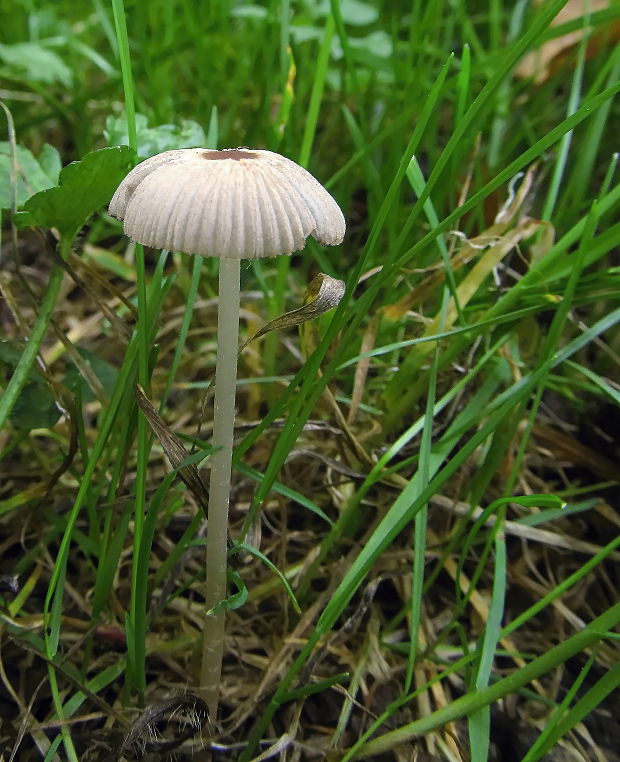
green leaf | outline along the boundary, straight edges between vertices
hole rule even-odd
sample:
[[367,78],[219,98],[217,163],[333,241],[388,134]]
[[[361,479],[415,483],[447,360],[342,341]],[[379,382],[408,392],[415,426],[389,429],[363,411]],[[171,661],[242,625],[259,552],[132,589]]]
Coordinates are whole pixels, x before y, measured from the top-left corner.
[[48,144],[44,144],[39,157],[39,163],[46,176],[51,179],[53,185],[57,184],[60,173],[62,169],[62,164],[60,155],[56,148]]
[[15,428],[28,430],[53,427],[60,417],[60,412],[49,387],[43,381],[28,381],[23,388],[10,415],[10,419]]
[[7,65],[3,73],[11,77],[28,82],[34,82],[46,84],[59,84],[66,88],[71,87],[73,80],[72,70],[67,66],[59,55],[37,42],[20,42],[10,45],[0,44],[0,58]]
[[233,610],[241,607],[247,601],[248,595],[248,591],[242,578],[239,573],[229,568],[227,571],[227,579],[237,588],[237,592],[227,598],[214,606],[210,613],[214,613],[220,610]]
[[[76,347],[78,352],[90,367],[93,372],[100,382],[108,397],[111,398],[118,375],[118,370],[114,366],[91,351],[81,347]],[[89,402],[94,401],[96,397],[76,366],[72,365],[67,372],[64,381],[65,386],[74,391],[80,386],[82,390],[82,398],[84,402]]]
[[89,153],[81,160],[70,164],[61,171],[58,185],[33,196],[24,204],[27,215],[15,214],[16,224],[33,224],[47,228],[56,227],[63,235],[75,235],[92,213],[109,202],[116,188],[134,164],[134,154],[126,145],[112,148],[106,148]]
[[379,9],[375,5],[357,0],[342,0],[340,7],[341,14],[345,23],[354,26],[362,26],[374,23],[379,18]]
[[[373,4],[359,0],[341,0],[340,5],[340,13],[345,24],[353,26],[365,26],[376,22],[379,17],[379,9]],[[324,0],[313,5],[312,11],[317,17],[322,16],[326,16],[331,10],[331,5],[330,0]]]
[[235,545],[234,550],[242,550],[258,558],[279,578],[291,601],[297,613],[301,615],[301,609],[292,589],[285,575],[258,549],[250,545],[243,543],[239,543]]
[[[50,428],[55,425],[61,414],[56,404],[52,391],[48,385],[34,370],[30,370],[28,378],[17,399],[9,418],[16,429],[29,430],[41,428]],[[15,370],[25,349],[25,343],[13,341],[0,341],[0,371],[7,370],[11,375]],[[0,373],[0,378],[5,374]]]
[[35,218],[28,212],[23,210],[15,213],[13,217],[13,221],[17,228],[22,229],[28,227],[33,227],[37,225]]
[[[136,114],[136,125],[138,154],[141,159],[147,158],[163,151],[184,148],[201,147],[206,145],[207,141],[204,131],[200,124],[192,120],[181,120],[180,126],[171,124],[165,124],[153,127],[148,126],[147,116],[141,114]],[[104,134],[110,146],[128,144],[128,139],[126,117],[123,113],[120,117],[107,117]]]
[[[361,63],[374,67],[384,59],[390,59],[393,54],[393,45],[391,37],[383,30],[378,30],[360,38],[350,38],[349,43],[353,58]],[[334,40],[332,44],[332,54],[335,60],[340,60],[344,55],[343,49],[339,40]]]
[[[30,150],[20,145],[16,145],[15,149],[16,169],[16,206],[20,207],[34,194],[52,187],[57,184],[61,166],[60,158],[57,149],[45,143],[37,160]],[[11,209],[13,162],[11,145],[4,140],[0,145],[0,209]]]
[[0,362],[8,366],[13,370],[15,369],[20,359],[24,349],[24,342],[13,341],[9,340],[2,340],[0,343]]
[[235,18],[258,20],[265,20],[268,15],[267,9],[261,6],[254,4],[245,4],[237,7],[230,10],[230,15]]
[[290,28],[290,35],[294,42],[298,45],[308,41],[320,39],[321,35],[321,30],[317,27],[305,24],[293,24]]

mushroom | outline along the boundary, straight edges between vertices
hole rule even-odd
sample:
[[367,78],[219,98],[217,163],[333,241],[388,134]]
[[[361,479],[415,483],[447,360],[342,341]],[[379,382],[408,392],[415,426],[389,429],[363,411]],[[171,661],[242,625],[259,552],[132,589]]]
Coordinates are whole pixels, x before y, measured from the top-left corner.
[[143,161],[130,172],[116,190],[109,207],[109,214],[124,221],[124,233],[142,245],[220,258],[213,443],[218,448],[211,457],[210,495],[209,499],[206,602],[208,616],[205,621],[201,675],[201,687],[214,721],[216,717],[224,639],[224,612],[222,608],[214,609],[226,596],[226,568],[228,513],[233,443],[238,339],[240,260],[288,254],[303,248],[307,237],[312,234],[321,245],[337,245],[343,241],[346,220],[335,200],[312,175],[291,160],[270,151],[242,148],[219,150],[197,148],[167,151]]

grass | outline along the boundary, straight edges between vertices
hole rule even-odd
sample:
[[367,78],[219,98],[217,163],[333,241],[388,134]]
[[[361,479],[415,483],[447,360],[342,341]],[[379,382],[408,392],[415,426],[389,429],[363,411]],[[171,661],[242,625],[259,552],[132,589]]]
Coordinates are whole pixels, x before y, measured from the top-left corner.
[[[0,368],[0,642],[1,752],[8,759],[131,759],[148,750],[156,758],[252,759],[267,749],[289,759],[403,759],[424,752],[442,760],[541,759],[564,750],[576,759],[614,759],[618,713],[611,696],[618,685],[617,522],[619,274],[613,256],[620,242],[616,142],[620,62],[617,45],[618,9],[556,0],[543,3],[346,2],[177,3],[61,2],[30,9],[25,3],[4,10],[6,42],[0,49],[1,95],[12,117],[16,142],[31,152],[13,153],[10,128],[0,150],[3,220]],[[309,242],[304,253],[242,268],[242,341],[269,320],[302,304],[305,289],[319,270],[347,283],[338,307],[299,329],[276,330],[246,346],[239,359],[226,629],[220,716],[209,720],[197,691],[204,606],[204,480],[209,463],[212,410],[204,396],[215,361],[216,265],[174,253],[141,251],[105,213],[106,199],[132,162],[129,154],[90,154],[107,146],[104,131],[124,138],[140,157],[181,145],[252,146],[276,150],[303,164],[328,187],[346,213],[348,237],[336,253]],[[56,184],[52,148],[57,147],[64,163],[81,158],[54,192],[33,195]],[[552,46],[568,31],[576,35],[564,51],[546,60]],[[546,63],[536,82],[522,67],[535,57]],[[135,396],[137,382],[153,404],[148,414]]]

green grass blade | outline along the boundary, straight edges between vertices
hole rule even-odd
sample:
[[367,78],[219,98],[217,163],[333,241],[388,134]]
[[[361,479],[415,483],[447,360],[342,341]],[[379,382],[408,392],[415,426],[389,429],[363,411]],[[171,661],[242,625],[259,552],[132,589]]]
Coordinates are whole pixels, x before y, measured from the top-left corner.
[[[490,680],[493,662],[500,635],[505,602],[506,580],[506,546],[503,525],[505,507],[503,508],[494,527],[495,541],[495,556],[492,595],[489,610],[489,615],[485,625],[480,651],[480,657],[475,679],[473,692],[477,693],[487,688]],[[470,743],[470,750],[472,762],[486,762],[488,757],[490,738],[490,706],[485,706],[469,715],[468,724]]]
[[[519,689],[538,677],[550,671],[570,658],[599,642],[606,630],[617,626],[620,621],[620,604],[616,604],[580,631],[510,675],[479,692],[467,694],[432,714],[381,736],[368,743],[357,753],[344,755],[342,760],[365,758],[385,752],[400,744],[411,740],[460,717],[466,716],[477,710],[489,705],[500,698]],[[620,666],[616,665],[606,687],[617,683],[620,670]]]
[[[413,679],[416,658],[418,651],[418,634],[422,619],[424,577],[426,566],[426,547],[428,512],[428,505],[424,504],[414,518],[413,560],[411,594],[411,627],[407,668],[404,685],[404,692],[409,693]],[[436,399],[439,348],[436,344],[429,374],[427,399],[420,445],[419,466],[417,474],[420,493],[427,487],[431,476],[433,456],[431,449],[433,435],[433,411]],[[444,289],[442,312],[444,319],[449,297],[448,290]]]
[[620,662],[616,662],[597,682],[565,715],[552,729],[550,733],[546,735],[543,742],[525,756],[523,762],[532,762],[543,758],[561,738],[583,720],[613,692],[617,690],[620,685]]
[[[64,274],[63,268],[58,265],[54,265],[51,272],[45,294],[42,299],[35,323],[30,333],[29,339],[16,367],[0,399],[0,431],[4,428],[9,417],[26,383],[50,322],[59,294]],[[71,241],[63,239],[60,245],[60,252],[63,259],[67,258],[71,248]]]
[[131,69],[131,62],[124,4],[124,0],[112,0],[112,5],[114,20],[116,41],[120,61],[126,110],[129,145],[136,153],[137,150],[137,138],[135,116],[134,93],[134,87]]
[[[270,423],[276,418],[289,402],[299,382],[303,384],[289,412],[289,417],[277,443],[244,526],[246,531],[254,517],[256,511],[267,495],[292,446],[328,380],[338,363],[336,358],[331,362],[321,378],[315,383],[316,374],[328,347],[342,324],[345,312],[351,298],[352,291],[379,241],[379,237],[389,211],[394,203],[412,156],[421,139],[429,119],[439,98],[452,60],[451,55],[438,76],[420,119],[402,156],[398,172],[391,183],[377,217],[363,256],[349,278],[346,292],[338,307],[318,348],[307,361],[303,369],[297,374],[278,404],[273,406],[263,420],[243,441],[235,453],[235,461],[241,457]],[[343,342],[350,340],[362,318],[361,314],[359,319],[352,322],[343,337]],[[367,293],[376,292],[374,284]]]

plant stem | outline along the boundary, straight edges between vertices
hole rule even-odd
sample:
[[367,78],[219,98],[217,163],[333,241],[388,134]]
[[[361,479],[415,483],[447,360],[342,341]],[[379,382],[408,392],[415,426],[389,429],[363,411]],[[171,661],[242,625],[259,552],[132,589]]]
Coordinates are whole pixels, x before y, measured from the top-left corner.
[[238,343],[240,261],[231,259],[221,259],[219,274],[219,290],[214,412],[213,445],[219,448],[211,458],[211,472],[208,517],[208,535],[206,569],[206,615],[204,629],[201,674],[201,691],[208,706],[212,722],[216,722],[224,641],[225,612],[223,608],[212,613],[212,609],[226,597],[226,573],[229,500],[235,412],[235,397]]

